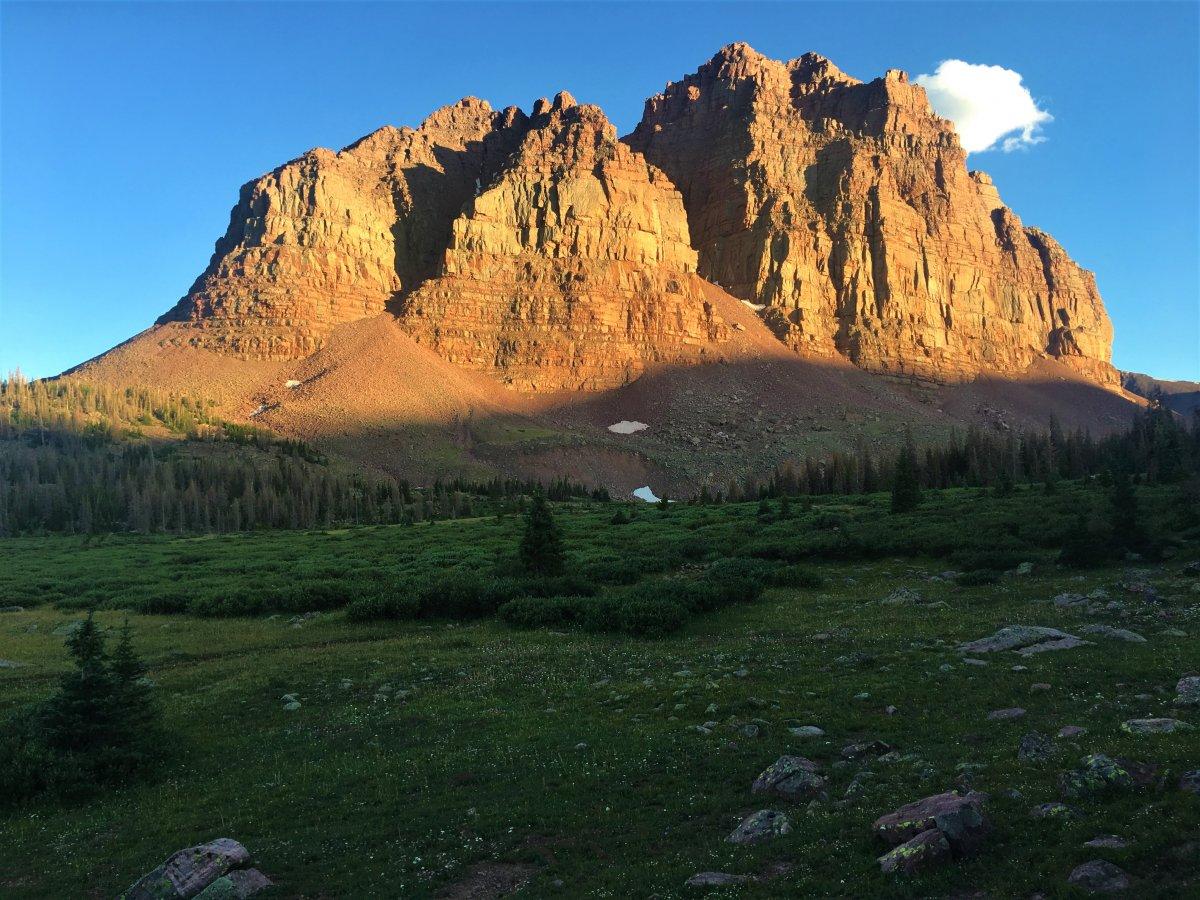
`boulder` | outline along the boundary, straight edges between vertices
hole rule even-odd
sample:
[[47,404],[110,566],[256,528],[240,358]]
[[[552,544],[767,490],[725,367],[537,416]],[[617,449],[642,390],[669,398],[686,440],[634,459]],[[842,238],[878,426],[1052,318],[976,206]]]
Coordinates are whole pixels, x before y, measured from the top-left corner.
[[196,900],[245,900],[274,884],[257,869],[243,869],[233,871],[219,878],[197,895]]
[[1061,794],[1068,799],[1085,799],[1132,787],[1135,783],[1133,775],[1120,761],[1102,754],[1091,754],[1081,760],[1081,768],[1062,773],[1059,780]]
[[195,897],[217,880],[228,873],[246,867],[250,861],[250,854],[242,844],[230,838],[220,838],[213,841],[178,851],[157,868],[140,879],[122,895],[122,900],[185,900]]
[[1091,894],[1122,893],[1130,887],[1130,879],[1127,873],[1112,863],[1101,860],[1093,860],[1076,867],[1067,879],[1069,884]]
[[1019,760],[1029,762],[1044,762],[1054,754],[1054,746],[1049,738],[1038,732],[1031,732],[1022,736],[1018,744],[1017,756]]
[[1195,794],[1200,795],[1200,769],[1184,772],[1181,777],[1178,784],[1180,789]]
[[1192,730],[1193,726],[1180,720],[1172,718],[1141,718],[1128,720],[1122,723],[1121,728],[1125,732],[1136,735],[1157,734],[1169,734]]
[[906,804],[895,811],[876,820],[873,826],[875,833],[889,846],[898,846],[931,829],[938,829],[945,837],[953,851],[960,854],[972,851],[991,829],[982,809],[983,796],[977,793],[962,795],[952,792],[946,792]]
[[789,818],[783,813],[773,810],[759,810],[744,819],[726,839],[727,842],[738,844],[755,844],[765,842],[790,833],[792,829]]
[[937,827],[922,832],[877,859],[884,874],[910,875],[932,868],[949,860],[952,856],[951,847],[944,833]]
[[1200,676],[1188,676],[1180,679],[1176,686],[1177,695],[1174,701],[1175,705],[1200,707]]
[[1017,707],[1009,708],[994,710],[988,713],[987,719],[991,721],[1009,721],[1024,717],[1026,713],[1025,709]]
[[[1009,650],[1018,651],[1027,648],[1053,642],[1070,641],[1082,642],[1076,637],[1054,628],[1039,626],[1014,625],[1003,627],[990,636],[959,645],[958,652],[968,654],[998,652]],[[1057,647],[1050,649],[1061,649]]]
[[692,888],[721,887],[742,884],[749,880],[747,876],[733,874],[721,872],[700,872],[688,878],[685,883],[686,887]]
[[891,752],[893,748],[885,742],[878,740],[852,743],[844,747],[841,752],[841,756],[845,759],[857,759],[868,756],[879,756]]
[[1118,628],[1102,624],[1088,624],[1078,629],[1081,633],[1090,634],[1121,640],[1132,643],[1146,643],[1146,638],[1138,633],[1122,628]]
[[819,773],[819,765],[803,757],[784,755],[760,774],[753,784],[751,790],[753,794],[764,794],[778,797],[795,802],[823,797],[826,781]]

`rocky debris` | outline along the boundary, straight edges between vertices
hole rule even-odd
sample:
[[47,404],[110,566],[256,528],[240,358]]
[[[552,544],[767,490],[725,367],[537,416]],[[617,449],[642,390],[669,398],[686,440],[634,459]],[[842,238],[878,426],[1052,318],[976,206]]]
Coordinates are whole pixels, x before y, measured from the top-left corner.
[[25,664],[20,662],[6,659],[0,659],[0,669],[15,669],[24,666]]
[[1079,737],[1086,733],[1087,729],[1083,727],[1074,725],[1062,726],[1058,732],[1057,737],[1063,739],[1070,739]]
[[932,829],[942,833],[954,854],[961,855],[975,850],[991,829],[982,808],[983,795],[974,792],[964,795],[948,792],[930,796],[906,805],[876,820],[873,826],[874,833],[892,848],[903,844]]
[[1182,567],[1180,571],[1181,576],[1190,577],[1200,576],[1200,559],[1189,563]]
[[994,710],[988,713],[987,718],[990,721],[1009,721],[1021,718],[1026,715],[1026,710],[1018,707],[1009,708]]
[[761,315],[786,344],[818,355],[847,354],[856,364],[874,371],[955,380],[983,371],[1018,371],[1046,352],[1111,384],[1119,379],[1109,363],[1111,328],[1091,274],[1077,266],[1047,234],[1027,227],[1002,204],[994,184],[984,173],[970,173],[952,124],[934,114],[922,89],[897,70],[864,84],[813,52],[787,62],[773,61],[741,43],[722,48],[709,62],[647,101],[643,118],[627,141],[682,188],[701,273],[743,300],[768,305]]
[[721,872],[700,872],[688,878],[685,883],[685,887],[694,888],[719,887],[743,884],[749,880],[748,876],[737,875]]
[[950,859],[952,855],[951,847],[945,834],[937,827],[922,832],[877,859],[883,874],[910,875],[929,869],[934,868]]
[[14,605],[9,605],[7,606],[0,607],[0,613],[20,613],[25,611],[24,606]]
[[1129,788],[1136,784],[1133,776],[1122,760],[1117,760],[1102,754],[1091,754],[1082,759],[1081,768],[1065,772],[1060,775],[1059,784],[1062,795],[1068,799],[1086,799]]
[[287,711],[294,711],[300,709],[302,705],[297,695],[293,693],[282,695],[281,699],[284,704],[283,708]]
[[1200,795],[1200,769],[1184,772],[1181,776],[1178,783],[1179,789],[1181,790]]
[[202,897],[206,900],[218,900],[248,897],[269,886],[271,882],[257,870],[250,868],[251,856],[244,846],[231,838],[220,838],[213,841],[178,851],[157,868],[140,879],[122,895],[121,900],[183,900],[187,898]]
[[1175,705],[1200,707],[1200,677],[1194,676],[1188,676],[1180,679],[1175,686],[1177,695],[1174,701]]
[[1141,718],[1127,720],[1121,724],[1121,729],[1130,734],[1140,735],[1153,734],[1170,734],[1182,731],[1190,731],[1194,727],[1189,724],[1175,718]]
[[819,765],[804,757],[784,755],[760,774],[753,784],[751,790],[752,794],[764,794],[778,797],[795,802],[817,798],[823,798],[826,781],[819,773]]
[[1044,762],[1053,756],[1055,749],[1049,738],[1037,731],[1024,734],[1019,740],[1017,754],[1019,760],[1027,762]]
[[781,812],[767,809],[758,811],[745,818],[725,840],[730,843],[741,844],[752,844],[761,843],[790,833],[792,829],[789,818]]
[[1067,649],[1087,643],[1075,636],[1054,628],[1039,626],[1016,625],[1003,627],[990,636],[959,645],[957,649],[959,653],[987,653],[1011,650],[1023,655],[1051,650]]
[[1131,883],[1128,874],[1112,863],[1101,860],[1092,860],[1076,867],[1070,874],[1067,883],[1090,894],[1118,893],[1127,890]]
[[1125,629],[1113,627],[1102,624],[1088,624],[1077,629],[1082,633],[1096,635],[1121,640],[1132,643],[1146,643],[1146,638],[1135,632]]

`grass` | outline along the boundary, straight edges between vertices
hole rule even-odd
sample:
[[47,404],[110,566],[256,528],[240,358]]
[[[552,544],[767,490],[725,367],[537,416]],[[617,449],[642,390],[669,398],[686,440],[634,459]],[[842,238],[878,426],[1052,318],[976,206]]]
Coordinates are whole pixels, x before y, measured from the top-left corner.
[[[1181,771],[1199,767],[1197,733],[1135,737],[1120,731],[1123,719],[1170,714],[1200,724],[1197,714],[1170,706],[1176,679],[1200,671],[1200,595],[1179,570],[1200,548],[1186,541],[1175,559],[1080,572],[1058,568],[1033,536],[1086,497],[1067,489],[1048,499],[1027,490],[1002,500],[967,491],[929,495],[918,517],[888,517],[884,497],[834,498],[788,520],[760,522],[754,505],[643,510],[631,525],[609,526],[613,506],[555,505],[578,570],[606,559],[664,560],[684,573],[719,556],[800,555],[806,587],[769,587],[757,601],[695,616],[669,638],[649,640],[571,630],[515,630],[499,620],[352,622],[339,609],[299,618],[129,614],[167,716],[167,759],[154,775],[71,807],[44,803],[0,812],[0,894],[7,897],[113,896],[179,848],[223,835],[245,842],[284,897],[432,896],[490,860],[530,865],[529,896],[680,896],[687,876],[708,869],[755,875],[788,864],[787,873],[738,890],[738,896],[938,896],[969,888],[1000,896],[1074,896],[1065,879],[1075,864],[1108,858],[1140,879],[1137,896],[1195,896],[1200,799],[1173,789]],[[0,615],[0,657],[23,665],[0,669],[0,715],[49,693],[67,662],[56,629],[90,602],[133,605],[166,590],[204,594],[309,580],[373,583],[504,565],[521,526],[513,516],[422,525],[194,538],[26,538],[0,543],[0,602],[31,607]],[[966,771],[991,798],[987,808],[996,829],[980,855],[915,880],[880,875],[870,822],[905,802],[953,787]],[[1057,776],[1093,751],[1159,764],[1166,785],[1081,803],[1074,822],[1033,821],[1030,806],[1058,799]],[[1094,637],[1095,645],[1029,658],[993,653],[987,667],[964,666],[953,647],[1010,623],[1076,627],[1091,620],[1130,628],[1148,637],[1145,645]],[[750,782],[787,751],[817,759],[831,776],[830,801],[810,809],[750,796]],[[980,553],[1001,537],[1036,564],[1033,573],[966,587],[926,578],[953,566],[948,553]],[[788,812],[794,832],[757,848],[723,842],[742,815],[767,806]],[[1067,723],[1088,728],[1048,765],[1020,762],[1018,738],[1033,729],[1052,736]],[[1126,604],[1127,615],[1099,617],[1053,607],[1052,596],[1099,587]],[[819,550],[833,533],[889,537],[882,556],[834,559]],[[839,763],[843,745],[874,737],[892,744],[900,761]],[[1101,833],[1120,833],[1131,845],[1121,852],[1084,849],[1083,842]],[[1163,604],[1148,604],[1119,585],[1145,577],[1158,588]],[[1029,710],[1017,723],[986,721],[987,711],[1015,705]],[[880,604],[898,586],[921,592],[922,605]],[[825,728],[823,739],[792,739],[789,724]],[[1143,507],[1153,517],[1170,499],[1143,490]],[[862,768],[874,773],[851,798],[843,795]],[[127,612],[104,608],[99,621],[117,625]],[[298,693],[302,708],[285,712],[281,696]],[[693,729],[706,720],[720,723],[711,735]],[[761,726],[755,739],[738,730],[751,721]]]

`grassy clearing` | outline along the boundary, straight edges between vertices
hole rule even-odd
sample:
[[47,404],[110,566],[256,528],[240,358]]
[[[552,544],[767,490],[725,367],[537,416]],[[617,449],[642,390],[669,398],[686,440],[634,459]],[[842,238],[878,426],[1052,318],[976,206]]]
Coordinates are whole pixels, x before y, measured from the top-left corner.
[[[307,618],[130,614],[166,714],[168,760],[149,778],[67,808],[45,803],[0,813],[0,893],[7,897],[112,896],[179,847],[224,835],[244,841],[284,896],[428,896],[467,877],[474,864],[497,860],[531,865],[530,896],[678,896],[697,870],[784,874],[738,890],[738,896],[937,896],[968,888],[1003,896],[1073,896],[1064,880],[1078,862],[1107,857],[1140,879],[1138,896],[1195,896],[1200,799],[1173,788],[1181,771],[1200,767],[1196,733],[1134,737],[1118,727],[1132,716],[1171,715],[1200,724],[1195,713],[1170,706],[1176,679],[1200,671],[1200,595],[1180,569],[1199,549],[1185,540],[1172,560],[1080,572],[1056,567],[1048,530],[1090,496],[1067,489],[1049,498],[1027,490],[1006,499],[955,490],[928,496],[919,517],[887,516],[885,496],[831,500],[782,520],[758,515],[758,504],[643,510],[631,525],[609,525],[615,507],[556,505],[575,570],[633,560],[650,564],[644,584],[731,557],[802,566],[820,587],[768,587],[759,600],[693,616],[672,636],[654,641],[580,630],[514,629],[498,620],[352,622],[338,609]],[[30,608],[0,615],[0,658],[21,664],[0,670],[0,714],[50,693],[66,663],[57,629],[88,604],[140,606],[166,590],[197,597],[311,581],[403,582],[507,565],[520,524],[511,517],[423,525],[192,538],[25,538],[0,543],[0,601]],[[880,876],[869,823],[903,803],[966,782],[993,795],[988,808],[997,830],[979,856],[910,882]],[[1067,824],[1029,819],[1030,806],[1058,799],[1057,776],[1093,751],[1159,764],[1165,785],[1078,803],[1081,816]],[[963,665],[953,647],[1015,622],[1075,629],[1090,621],[1138,630],[1145,645],[1095,637],[1093,646],[1030,657],[992,653],[985,668]],[[816,759],[831,776],[830,800],[812,809],[750,796],[749,783],[771,762],[788,751]],[[767,806],[788,812],[794,832],[758,848],[735,847],[722,841],[743,815]],[[1035,563],[1033,573],[966,587],[927,578],[950,567],[988,571],[1003,560],[987,551],[1016,553]],[[1017,740],[1033,729],[1052,736],[1067,723],[1088,728],[1046,764],[1018,761]],[[1092,615],[1053,606],[1051,597],[1097,589],[1124,603],[1124,612]],[[843,745],[874,737],[895,746],[899,761],[839,762]],[[1169,521],[1171,496],[1142,491],[1148,521]],[[1131,845],[1121,852],[1084,849],[1081,843],[1101,833],[1121,834]],[[1015,705],[1029,710],[1019,722],[988,722],[987,711]],[[1162,603],[1150,603],[1121,586],[1141,580],[1156,586]],[[878,602],[901,586],[921,592],[917,605]],[[812,724],[827,731],[820,739],[794,739],[787,727]],[[116,626],[127,613],[103,608],[97,618]],[[302,708],[285,712],[282,695],[298,693]],[[693,729],[717,721],[711,735]]]

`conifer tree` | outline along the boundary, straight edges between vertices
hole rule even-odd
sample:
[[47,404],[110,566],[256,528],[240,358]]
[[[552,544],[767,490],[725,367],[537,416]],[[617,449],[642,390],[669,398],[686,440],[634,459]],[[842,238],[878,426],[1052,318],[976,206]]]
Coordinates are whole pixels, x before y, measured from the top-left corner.
[[920,478],[914,449],[911,440],[907,440],[898,454],[892,489],[891,506],[892,513],[908,512],[914,510],[919,504],[921,499]]
[[565,560],[561,536],[542,491],[534,493],[526,521],[526,527],[519,548],[519,558],[525,571],[533,575],[545,576],[561,574]]

